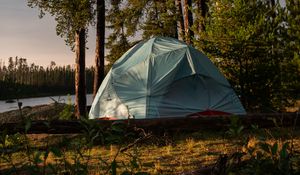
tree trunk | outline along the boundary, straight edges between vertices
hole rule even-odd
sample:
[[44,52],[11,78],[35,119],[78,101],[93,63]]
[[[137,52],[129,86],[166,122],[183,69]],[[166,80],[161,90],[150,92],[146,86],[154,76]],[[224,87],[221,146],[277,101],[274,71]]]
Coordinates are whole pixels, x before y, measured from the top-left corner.
[[192,30],[191,29],[191,28],[193,24],[193,18],[191,10],[189,8],[193,7],[192,6],[192,0],[184,0],[184,19],[185,35],[185,42],[188,44],[192,44],[192,39],[194,36],[194,34]]
[[243,63],[241,58],[238,59],[239,69],[239,79],[240,93],[241,97],[240,98],[241,102],[245,108],[245,109],[249,109],[247,97],[245,94],[245,84],[244,79],[245,75],[244,74],[244,70],[243,72],[244,68]]
[[205,19],[206,15],[208,12],[208,7],[206,3],[207,0],[198,0],[197,4],[198,10],[200,13],[202,19],[198,27],[198,29],[200,32],[204,32],[205,30],[205,25],[203,20]]
[[75,115],[78,119],[81,116],[86,116],[86,89],[85,70],[85,29],[81,29],[75,32],[75,43],[76,61],[75,80]]
[[184,35],[185,37],[184,30],[184,22],[182,12],[182,7],[181,0],[175,0],[176,6],[177,8],[178,20],[177,24],[178,28],[177,32],[178,30],[178,38],[179,40],[183,40],[184,42]]
[[105,1],[103,0],[97,0],[97,22],[96,27],[97,25],[96,32],[96,41],[95,60],[95,66],[94,79],[93,92],[93,96],[94,98],[96,94],[100,86],[100,85],[104,78],[104,54],[105,34]]

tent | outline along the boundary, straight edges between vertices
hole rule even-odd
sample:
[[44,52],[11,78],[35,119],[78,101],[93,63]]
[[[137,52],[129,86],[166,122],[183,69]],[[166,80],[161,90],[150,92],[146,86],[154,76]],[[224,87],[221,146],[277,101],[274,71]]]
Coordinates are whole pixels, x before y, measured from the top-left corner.
[[208,115],[219,114],[245,114],[245,111],[240,101],[228,82],[213,63],[202,53],[194,48],[174,38],[162,37],[156,37],[137,44],[129,50],[119,59],[115,62],[102,83],[94,99],[89,115],[90,119],[105,117],[112,117],[118,119],[124,119],[129,116],[133,116],[137,119],[148,118],[181,117],[198,114]]

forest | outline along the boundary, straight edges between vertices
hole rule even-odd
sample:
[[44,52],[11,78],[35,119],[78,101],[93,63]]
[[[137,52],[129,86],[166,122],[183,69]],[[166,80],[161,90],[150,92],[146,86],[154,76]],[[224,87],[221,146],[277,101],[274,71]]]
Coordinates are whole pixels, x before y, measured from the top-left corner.
[[[70,94],[74,94],[75,72],[74,68],[70,65],[62,66],[58,66],[55,62],[51,61],[49,66],[45,67],[33,64],[35,63],[28,64],[26,58],[17,57],[13,58],[11,56],[8,60],[8,65],[6,66],[3,61],[0,64],[0,100],[13,99],[30,97],[45,96],[55,95]],[[86,69],[87,92],[90,93],[92,92],[93,73],[93,67]]]

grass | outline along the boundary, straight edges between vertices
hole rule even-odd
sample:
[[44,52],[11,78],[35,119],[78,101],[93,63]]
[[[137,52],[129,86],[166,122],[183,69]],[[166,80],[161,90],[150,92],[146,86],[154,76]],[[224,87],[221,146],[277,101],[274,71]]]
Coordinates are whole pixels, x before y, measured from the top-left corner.
[[[52,153],[50,153],[45,165],[49,165],[61,161],[68,161],[74,164],[76,159],[80,160],[82,164],[88,164],[89,170],[89,174],[107,174],[110,166],[117,153],[116,162],[117,162],[118,172],[122,172],[126,170],[132,172],[147,172],[151,174],[176,174],[198,169],[214,163],[220,155],[226,154],[230,154],[237,151],[241,151],[245,149],[245,145],[240,144],[244,139],[248,138],[248,146],[255,145],[259,136],[264,135],[268,138],[267,142],[271,143],[275,141],[284,142],[284,134],[289,134],[290,129],[282,129],[279,131],[275,129],[269,130],[260,129],[256,134],[249,136],[249,133],[244,133],[238,138],[231,138],[224,135],[224,132],[210,131],[202,131],[191,133],[183,133],[167,138],[160,136],[154,136],[143,143],[140,143],[122,153],[118,151],[120,147],[124,147],[126,145],[117,145],[113,144],[104,146],[94,146],[89,151],[82,148],[80,148],[83,153],[83,157],[78,157],[78,152],[66,149],[62,149],[63,155],[59,158]],[[42,150],[48,144],[59,144],[62,137],[61,135],[28,135],[30,139],[30,144],[37,149],[34,154],[38,154],[38,150]],[[24,158],[24,151],[18,151],[12,154],[12,159],[13,163],[17,168],[21,166],[29,160]],[[296,151],[300,152],[300,130],[298,127],[295,132],[293,141],[287,139],[286,141],[293,142],[293,146]],[[9,164],[0,158],[0,173],[12,168],[11,164]],[[44,162],[39,162],[38,166],[42,167]],[[76,134],[67,137],[75,137]],[[91,157],[87,158],[89,154]]]

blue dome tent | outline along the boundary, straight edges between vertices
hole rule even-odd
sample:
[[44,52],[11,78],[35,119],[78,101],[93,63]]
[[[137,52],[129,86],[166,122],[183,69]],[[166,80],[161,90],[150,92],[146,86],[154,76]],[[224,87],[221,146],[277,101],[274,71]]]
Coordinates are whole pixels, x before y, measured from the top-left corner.
[[183,117],[195,114],[244,114],[246,113],[240,101],[228,82],[213,63],[202,53],[194,48],[176,39],[165,37],[156,37],[137,44],[129,50],[119,59],[115,62],[102,83],[93,102],[89,115],[90,119],[106,117],[111,117],[117,119],[125,119],[129,116],[133,116],[137,119],[150,118],[179,117]]

